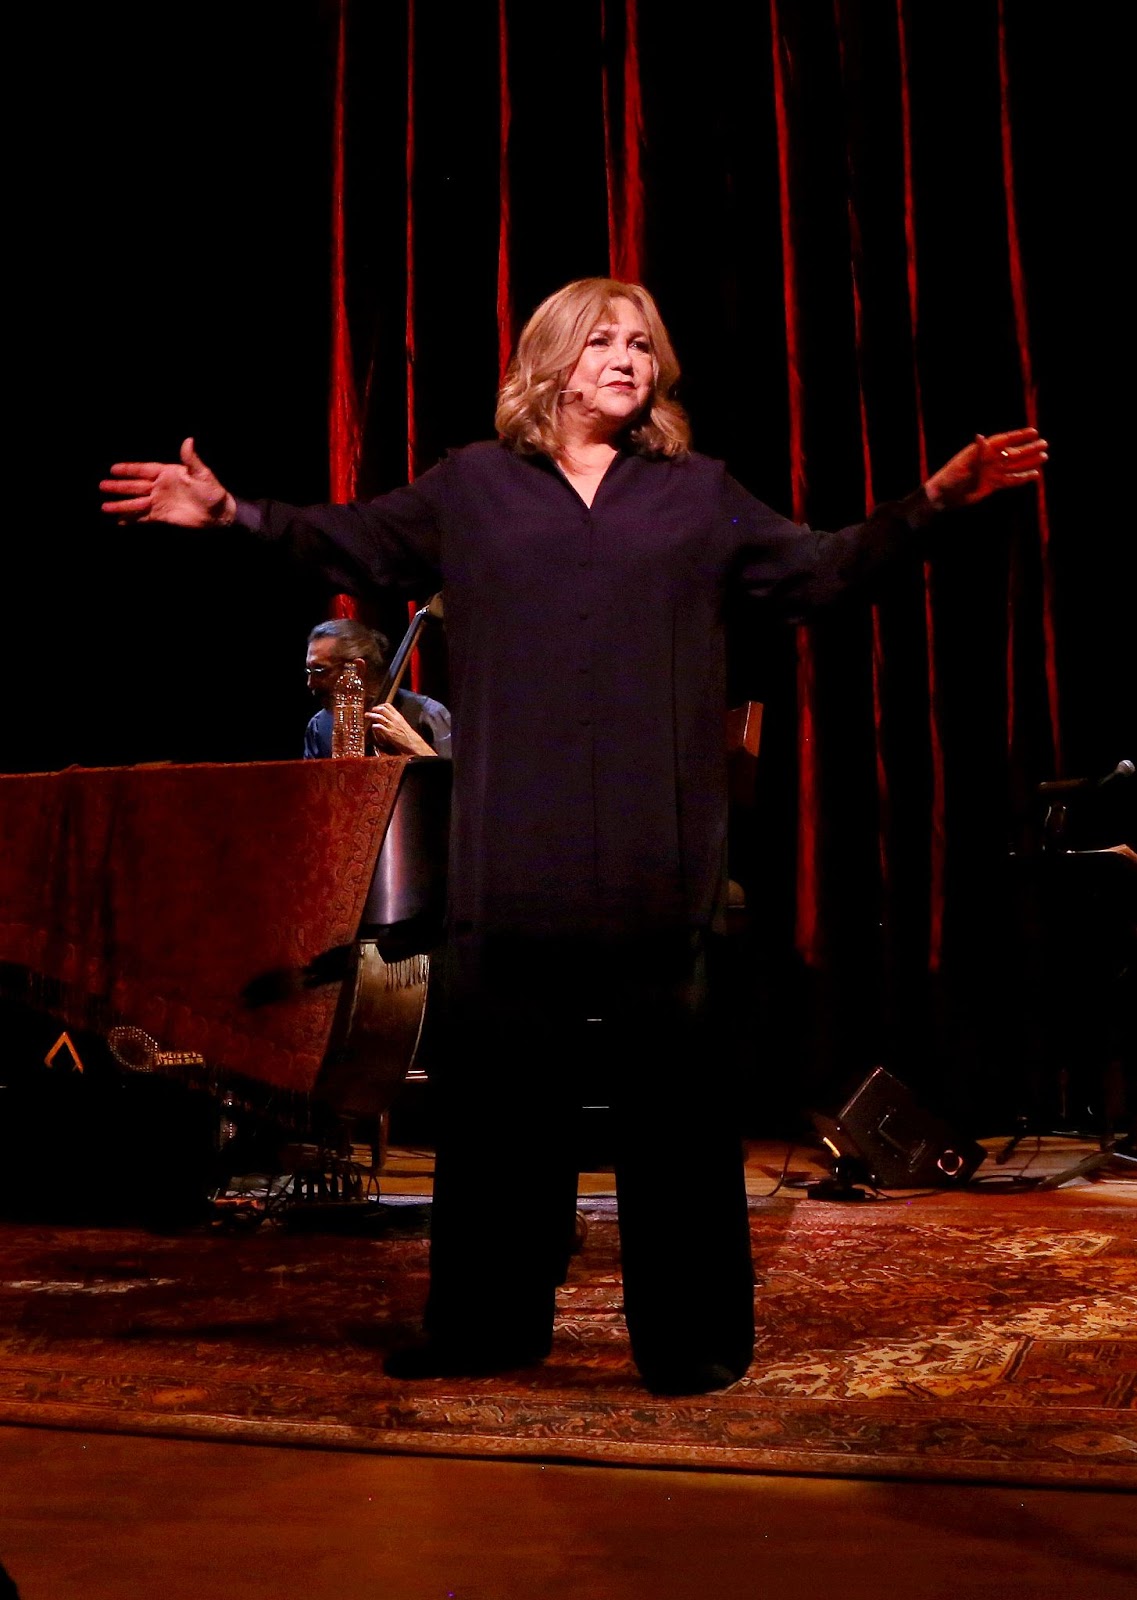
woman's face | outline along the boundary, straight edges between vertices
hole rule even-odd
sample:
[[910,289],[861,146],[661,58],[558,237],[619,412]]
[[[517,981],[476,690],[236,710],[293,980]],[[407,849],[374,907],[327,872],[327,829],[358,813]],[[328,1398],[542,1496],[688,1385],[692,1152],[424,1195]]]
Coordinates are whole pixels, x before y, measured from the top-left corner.
[[619,297],[605,317],[588,333],[583,350],[565,386],[563,402],[568,420],[600,439],[610,437],[621,431],[648,403],[655,382],[651,342],[641,315],[631,301]]

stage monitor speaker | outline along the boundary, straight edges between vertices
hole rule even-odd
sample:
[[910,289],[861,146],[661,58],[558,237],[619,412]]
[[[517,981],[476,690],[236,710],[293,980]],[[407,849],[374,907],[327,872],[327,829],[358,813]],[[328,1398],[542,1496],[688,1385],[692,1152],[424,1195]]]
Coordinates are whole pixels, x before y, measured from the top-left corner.
[[859,1159],[876,1188],[919,1188],[931,1186],[959,1186],[967,1183],[987,1153],[977,1142],[960,1134],[944,1120],[920,1106],[907,1086],[879,1066],[871,1073],[834,1118],[814,1118],[824,1142],[834,1155]]

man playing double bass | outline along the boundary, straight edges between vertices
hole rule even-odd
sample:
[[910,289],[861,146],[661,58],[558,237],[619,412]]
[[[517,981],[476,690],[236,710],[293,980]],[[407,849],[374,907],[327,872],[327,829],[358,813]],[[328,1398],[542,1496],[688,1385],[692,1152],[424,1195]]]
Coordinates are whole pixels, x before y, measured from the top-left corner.
[[398,687],[388,701],[379,702],[388,669],[389,647],[384,636],[354,619],[338,618],[315,625],[308,637],[305,669],[309,689],[323,701],[321,709],[310,719],[305,732],[304,753],[305,758],[330,758],[332,751],[332,715],[330,706],[333,693],[347,662],[354,662],[363,681],[370,746],[376,753],[451,758],[451,718],[446,706],[431,698]]

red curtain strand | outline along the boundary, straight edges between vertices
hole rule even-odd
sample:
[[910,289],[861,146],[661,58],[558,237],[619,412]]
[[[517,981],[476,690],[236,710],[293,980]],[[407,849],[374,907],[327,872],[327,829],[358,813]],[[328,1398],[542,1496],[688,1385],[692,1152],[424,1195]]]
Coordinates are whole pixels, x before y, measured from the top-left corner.
[[417,459],[415,375],[415,260],[414,237],[415,113],[415,0],[407,0],[407,41],[405,180],[406,188],[405,261],[405,371],[406,395],[407,481],[413,481],[416,475]]
[[[797,271],[793,232],[786,66],[777,0],[770,0],[770,14],[777,143],[783,274],[783,292],[787,362],[792,513],[795,521],[805,521],[807,492],[804,446],[804,416],[800,345],[800,311],[797,295]],[[815,715],[815,665],[809,632],[801,627],[796,638],[798,723],[798,783],[796,913],[795,942],[806,962],[817,965],[821,956],[818,910],[818,778],[814,737]]]
[[601,0],[600,16],[601,34],[601,82],[609,256],[609,273],[615,276],[618,232],[618,217],[617,176],[615,162],[612,101],[608,56],[609,34],[609,0]]
[[[851,121],[846,122],[847,209],[850,245],[850,276],[854,318],[854,344],[865,513],[870,513],[875,503],[874,478],[866,392],[865,369],[866,338],[862,283],[864,274],[863,239],[857,203],[857,174]],[[878,814],[878,861],[882,888],[881,903],[883,921],[887,921],[890,908],[890,859],[889,844],[891,812],[889,774],[885,756],[883,686],[884,652],[879,605],[872,606],[872,659],[871,664],[875,770]],[[840,0],[834,0],[834,14],[843,87],[848,95],[850,82],[846,45],[846,17]]]
[[[417,419],[415,373],[416,342],[415,301],[415,220],[414,195],[415,165],[415,31],[416,15],[415,0],[407,0],[406,148],[405,165],[406,194],[405,291],[405,370],[406,394],[407,481],[412,482],[416,475],[418,462]],[[421,663],[417,648],[412,652],[410,668],[411,687],[414,693],[421,693]],[[407,606],[408,624],[414,617],[416,606],[412,600]]]
[[509,145],[512,114],[508,69],[508,32],[505,0],[498,0],[499,136],[499,216],[496,305],[498,334],[498,357],[499,377],[503,379],[512,353],[513,341],[513,315],[510,261],[512,220],[509,163]]
[[644,209],[641,164],[643,120],[638,44],[637,0],[626,0],[624,66],[624,150],[623,183],[624,213],[619,252],[615,262],[616,276],[624,281],[639,282],[642,276]]
[[[361,419],[354,372],[346,304],[345,194],[346,22],[348,0],[340,0],[338,15],[332,140],[331,315],[332,326],[328,414],[330,491],[333,502],[350,502],[356,492],[361,446]],[[332,599],[333,616],[350,617],[358,613],[352,597],[340,594]]]
[[[1010,106],[1010,85],[1004,0],[998,0],[998,37],[1001,151],[1012,298],[1027,424],[1039,427],[1038,399],[1031,352],[1025,287],[1015,193],[1013,146]],[[1054,615],[1054,588],[1048,508],[1044,482],[1039,483],[1037,494],[1042,580],[1042,623],[1045,679],[1051,744],[1056,771],[1062,772],[1063,758],[1058,691]],[[1021,581],[1011,581],[1008,597],[1007,655],[1008,710],[1008,752],[1013,752],[1015,741],[1015,714],[1017,702],[1014,642],[1016,613],[1021,600]],[[1021,579],[1017,560],[1011,576]]]
[[902,124],[902,149],[904,184],[904,223],[909,320],[913,355],[913,380],[916,416],[919,472],[921,483],[925,482],[929,475],[919,355],[918,307],[919,301],[917,266],[910,68],[906,13],[906,0],[897,0],[897,18]]
[[[946,794],[943,741],[937,672],[936,634],[930,563],[923,563],[923,584],[931,789],[931,809],[929,831],[928,969],[937,972],[942,964],[946,873]],[[913,360],[913,381],[920,483],[929,477],[927,445],[919,355],[919,286],[917,262],[909,52],[905,0],[897,0],[897,17],[902,121],[902,146],[904,181],[904,217],[909,321]]]
[[602,59],[602,97],[609,248],[609,269],[612,276],[624,282],[640,282],[643,274],[644,201],[641,156],[643,137],[643,115],[638,40],[638,0],[625,0],[624,13],[621,137],[617,139],[612,108],[609,11],[611,0],[601,0]]

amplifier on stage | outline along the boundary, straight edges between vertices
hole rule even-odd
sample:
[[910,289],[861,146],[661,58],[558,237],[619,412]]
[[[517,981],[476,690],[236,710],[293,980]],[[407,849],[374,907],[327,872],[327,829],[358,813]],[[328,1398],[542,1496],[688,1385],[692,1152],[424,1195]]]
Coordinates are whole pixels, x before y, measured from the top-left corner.
[[910,1089],[879,1066],[871,1073],[834,1118],[813,1114],[813,1120],[823,1144],[835,1158],[849,1158],[862,1164],[875,1188],[918,1188],[930,1186],[960,1186],[968,1182],[987,1153],[979,1143],[958,1133],[946,1121],[918,1105]]

